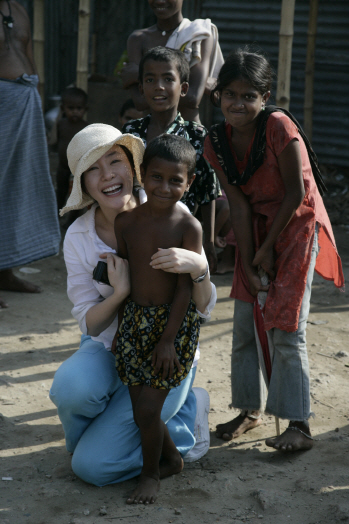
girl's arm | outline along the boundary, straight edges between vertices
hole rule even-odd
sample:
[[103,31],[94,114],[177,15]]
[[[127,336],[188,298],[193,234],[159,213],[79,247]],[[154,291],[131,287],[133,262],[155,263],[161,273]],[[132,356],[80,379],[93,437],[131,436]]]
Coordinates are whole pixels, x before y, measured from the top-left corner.
[[[204,274],[207,268],[207,260],[205,255],[201,250],[201,254],[186,249],[178,248],[163,249],[159,248],[158,252],[152,256],[151,266],[155,269],[161,269],[165,271],[180,274],[189,273],[192,280]],[[193,284],[192,293],[192,297],[195,302],[198,311],[204,313],[211,300],[211,298],[214,293],[214,285],[211,283],[209,274],[207,274],[204,280],[197,284]]]
[[274,266],[273,247],[278,237],[290,221],[301,204],[305,195],[305,191],[302,170],[302,161],[298,139],[291,140],[278,157],[278,163],[281,175],[285,188],[285,195],[267,236],[264,242],[256,254],[253,261],[253,266],[261,266],[269,275],[272,280],[275,276]]
[[137,30],[130,35],[127,42],[127,52],[129,61],[123,68],[121,72],[121,77],[124,89],[128,89],[131,97],[137,110],[142,111],[147,109],[148,105],[145,100],[139,89],[139,80],[138,78],[139,64],[142,57],[143,49],[143,40],[144,36],[142,30]]
[[[167,324],[160,340],[153,350],[153,355],[152,364],[154,367],[154,373],[157,374],[162,370],[162,379],[171,378],[174,371],[174,366],[181,371],[181,367],[177,357],[174,345],[174,341],[187,311],[191,296],[192,285],[190,276],[187,274],[178,275],[178,278],[174,298],[171,305],[171,310]],[[202,237],[202,228],[198,221],[192,219],[185,230],[183,237],[183,248],[197,253],[201,253]]]
[[257,270],[253,265],[255,254],[255,250],[253,238],[252,221],[252,213],[250,205],[245,195],[239,187],[228,184],[227,178],[223,171],[216,169],[216,173],[221,185],[225,192],[229,202],[231,221],[241,256],[242,261],[250,286],[250,292],[255,297],[259,291],[267,291],[269,286],[262,286]]

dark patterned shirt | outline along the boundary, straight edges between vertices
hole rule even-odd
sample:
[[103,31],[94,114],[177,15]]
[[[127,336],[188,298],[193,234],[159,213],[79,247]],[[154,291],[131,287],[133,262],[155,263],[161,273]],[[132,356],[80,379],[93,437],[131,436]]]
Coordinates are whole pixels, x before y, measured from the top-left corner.
[[[184,121],[180,113],[176,113],[178,115],[165,133],[181,136],[190,142],[196,151],[196,167],[195,171],[196,177],[191,186],[188,192],[185,193],[181,201],[187,205],[191,213],[195,212],[196,205],[206,204],[215,199],[221,195],[220,187],[214,171],[206,160],[203,155],[205,137],[208,133],[206,128],[200,124],[190,121]],[[144,118],[131,121],[125,124],[122,129],[122,133],[129,133],[141,138],[145,146],[147,145],[146,139],[148,126],[149,126],[151,115],[149,115]]]

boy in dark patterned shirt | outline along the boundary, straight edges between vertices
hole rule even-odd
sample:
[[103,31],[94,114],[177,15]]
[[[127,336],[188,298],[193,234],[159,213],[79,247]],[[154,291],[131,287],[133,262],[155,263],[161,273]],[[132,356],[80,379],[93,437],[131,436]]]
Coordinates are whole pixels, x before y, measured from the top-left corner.
[[163,133],[178,135],[183,137],[190,142],[196,151],[196,160],[195,179],[189,190],[180,201],[187,205],[191,213],[195,214],[200,205],[203,223],[204,241],[204,248],[208,259],[211,273],[215,272],[217,260],[214,245],[214,228],[215,200],[220,194],[220,187],[213,170],[203,156],[203,146],[207,131],[205,127],[195,122],[184,121],[178,110],[179,100],[188,92],[189,66],[182,52],[159,46],[148,51],[143,57],[139,66],[139,73],[140,89],[150,108],[150,114],[144,118],[132,121],[124,125],[122,129],[123,133],[130,133],[141,138],[146,146],[151,139]]

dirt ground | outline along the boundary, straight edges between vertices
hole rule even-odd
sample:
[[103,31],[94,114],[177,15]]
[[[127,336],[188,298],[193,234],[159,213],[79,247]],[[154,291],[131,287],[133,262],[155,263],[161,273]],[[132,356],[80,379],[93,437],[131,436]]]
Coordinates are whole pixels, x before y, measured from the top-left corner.
[[[211,446],[206,456],[197,462],[185,466],[183,473],[163,480],[157,502],[151,506],[126,506],[125,497],[135,485],[135,480],[102,488],[87,485],[73,475],[70,465],[70,454],[65,451],[62,428],[48,394],[55,369],[78,348],[80,331],[70,313],[71,305],[66,295],[66,275],[62,255],[30,265],[41,272],[25,275],[19,271],[15,273],[43,286],[44,292],[39,295],[1,293],[11,307],[0,311],[1,346],[0,405],[0,524],[97,524],[118,522],[155,524],[172,523],[185,524],[263,522],[270,524],[325,524],[349,521],[349,423],[348,408],[349,386],[349,351],[348,294],[340,292],[330,283],[315,277],[308,333],[313,409],[317,416],[311,423],[315,444],[312,450],[304,453],[282,454],[265,446],[264,439],[275,434],[274,419],[265,415],[263,425],[231,444],[217,439],[213,431],[217,423],[230,420],[236,413],[228,408],[230,401],[230,359],[234,302],[228,298],[232,275],[212,277],[218,289],[218,301],[210,323],[203,325],[200,339],[201,355],[195,385],[206,388],[211,398],[210,424]],[[349,227],[343,225],[334,227],[347,281],[349,276]],[[287,423],[281,420],[281,430],[285,429]]]

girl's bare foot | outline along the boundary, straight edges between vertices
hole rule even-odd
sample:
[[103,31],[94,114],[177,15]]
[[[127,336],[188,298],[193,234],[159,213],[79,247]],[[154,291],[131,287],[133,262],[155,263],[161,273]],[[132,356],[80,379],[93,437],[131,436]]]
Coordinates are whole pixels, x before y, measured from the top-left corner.
[[184,463],[182,458],[179,452],[177,451],[176,455],[170,458],[162,458],[159,465],[160,473],[160,479],[162,479],[172,475],[180,473],[184,467]]
[[246,432],[262,424],[262,420],[260,417],[256,419],[245,416],[240,414],[240,415],[228,422],[224,424],[220,424],[216,426],[216,436],[226,441],[229,441],[240,436]]
[[278,450],[285,452],[289,451],[290,452],[306,450],[310,450],[313,446],[313,440],[311,436],[309,425],[307,421],[300,422],[298,421],[290,421],[289,427],[279,436],[274,438],[269,438],[265,441],[267,446],[272,447]]
[[155,478],[149,477],[141,473],[139,483],[137,487],[127,499],[127,504],[152,504],[155,502],[160,486],[160,480]]
[[19,292],[30,293],[39,293],[42,291],[40,287],[17,277],[13,274],[12,269],[0,270],[0,290]]

